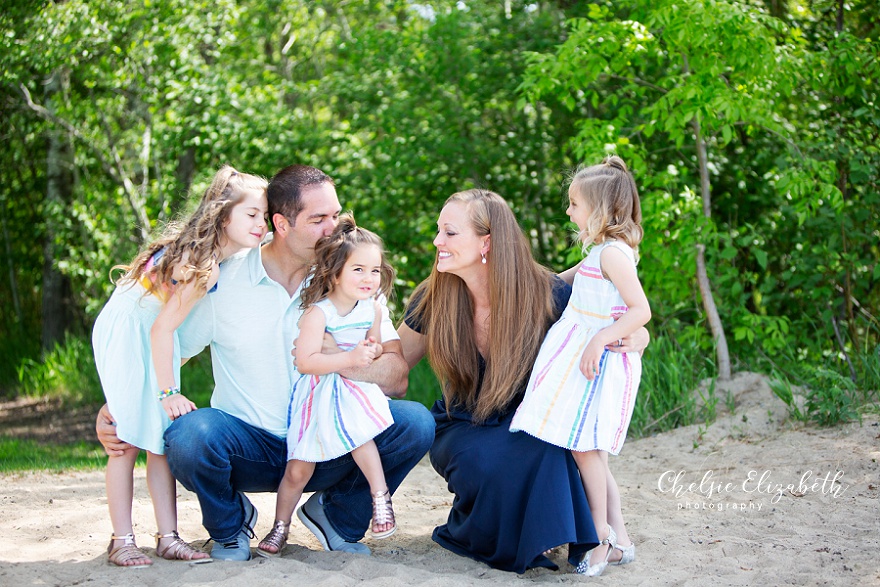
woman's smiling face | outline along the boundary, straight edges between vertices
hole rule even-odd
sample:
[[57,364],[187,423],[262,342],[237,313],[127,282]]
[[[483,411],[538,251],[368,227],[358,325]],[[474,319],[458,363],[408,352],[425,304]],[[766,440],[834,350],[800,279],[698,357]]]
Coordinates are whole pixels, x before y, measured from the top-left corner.
[[474,230],[469,217],[466,204],[454,201],[449,203],[442,209],[437,223],[438,231],[433,243],[437,248],[437,271],[459,275],[462,272],[480,265],[482,261],[481,253],[486,252],[488,237],[484,236],[478,236]]

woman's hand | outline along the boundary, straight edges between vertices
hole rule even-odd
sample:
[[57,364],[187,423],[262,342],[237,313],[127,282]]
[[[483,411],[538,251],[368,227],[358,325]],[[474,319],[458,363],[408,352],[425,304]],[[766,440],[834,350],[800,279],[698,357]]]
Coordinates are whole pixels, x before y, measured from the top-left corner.
[[628,336],[608,344],[605,348],[611,351],[623,353],[628,352],[638,352],[642,355],[650,342],[650,335],[645,327],[641,327]]
[[115,422],[109,411],[108,405],[104,404],[99,411],[96,420],[96,433],[98,441],[101,443],[108,456],[122,456],[126,450],[134,448],[131,444],[121,441],[116,434],[116,429]]

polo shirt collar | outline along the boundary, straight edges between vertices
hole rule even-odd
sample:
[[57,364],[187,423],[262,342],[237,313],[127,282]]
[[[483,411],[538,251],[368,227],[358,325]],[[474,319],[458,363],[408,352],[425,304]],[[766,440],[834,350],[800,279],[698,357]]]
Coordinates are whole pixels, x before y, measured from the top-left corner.
[[[262,263],[262,245],[253,249],[248,253],[247,262],[249,270],[251,285],[255,286],[259,284],[265,279],[270,279]],[[267,243],[270,241],[263,241]]]

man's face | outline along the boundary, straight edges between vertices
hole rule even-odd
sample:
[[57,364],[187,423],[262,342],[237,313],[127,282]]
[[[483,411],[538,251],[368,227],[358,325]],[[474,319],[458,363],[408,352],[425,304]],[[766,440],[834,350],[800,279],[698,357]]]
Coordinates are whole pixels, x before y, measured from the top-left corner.
[[291,224],[290,233],[287,239],[291,251],[297,256],[312,261],[315,256],[314,249],[317,242],[321,237],[330,235],[338,222],[341,206],[334,186],[328,183],[323,183],[305,187],[301,193],[301,198],[303,209]]

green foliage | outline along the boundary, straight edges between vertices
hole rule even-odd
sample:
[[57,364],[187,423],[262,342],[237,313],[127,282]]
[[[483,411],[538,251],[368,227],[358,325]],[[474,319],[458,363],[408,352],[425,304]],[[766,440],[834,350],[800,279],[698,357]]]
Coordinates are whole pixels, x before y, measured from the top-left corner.
[[[722,320],[733,337],[732,350],[742,363],[752,364],[764,354],[793,348],[798,359],[818,361],[836,348],[840,330],[850,342],[844,352],[877,343],[878,272],[880,211],[877,88],[880,48],[870,11],[862,3],[849,8],[844,30],[834,30],[834,15],[804,11],[771,17],[753,3],[733,1],[667,1],[596,4],[585,17],[568,21],[569,36],[551,52],[531,54],[521,89],[531,103],[558,102],[582,116],[568,148],[589,164],[614,151],[629,161],[640,187],[646,232],[639,271],[656,316],[698,325],[702,320],[693,274],[694,245],[706,244],[709,272]],[[693,121],[698,121],[708,147],[711,178],[711,222],[701,218],[696,154],[693,148]],[[698,347],[705,351],[712,343],[704,336]]]
[[206,351],[187,361],[181,368],[181,389],[184,394],[199,407],[209,407],[214,385],[210,352]]
[[[685,390],[714,372],[706,358],[713,350],[694,278],[696,244],[704,245],[717,303],[738,365],[787,372],[793,381],[821,380],[845,396],[853,391],[826,375],[791,376],[798,364],[816,364],[872,390],[858,361],[880,342],[880,166],[878,94],[880,31],[873,2],[846,2],[841,27],[828,3],[790,6],[731,0],[462,3],[444,0],[419,9],[411,2],[150,1],[74,0],[60,2],[29,0],[6,7],[0,16],[0,163],[5,171],[0,193],[0,366],[1,395],[57,389],[86,401],[100,400],[84,338],[111,289],[109,268],[131,258],[151,233],[187,209],[222,162],[266,176],[293,162],[315,164],[337,178],[342,203],[384,237],[399,275],[396,298],[402,304],[433,263],[436,214],[450,193],[478,185],[505,195],[526,230],[539,261],[560,270],[571,262],[564,186],[565,171],[616,151],[631,165],[641,192],[645,227],[639,271],[653,309],[656,338],[648,353],[638,423],[644,433],[700,417],[661,380],[668,376]],[[696,120],[707,143],[711,181],[711,221],[704,218],[693,135]],[[40,330],[56,306],[62,307],[70,337],[41,358]],[[203,406],[211,389],[209,360],[204,357],[183,369],[184,386]],[[426,390],[425,404],[436,396],[436,382],[419,366],[410,385],[410,398]],[[61,276],[64,284],[54,299],[42,299],[51,278]],[[844,415],[850,410],[842,400],[816,410]],[[853,409],[865,401],[861,391],[853,395]],[[65,187],[49,198],[50,185]]]
[[406,399],[419,402],[429,408],[433,405],[435,401],[441,398],[441,388],[438,381],[427,360],[423,359],[409,372],[409,384]]
[[[653,338],[649,348],[642,357],[642,378],[630,426],[630,434],[637,438],[677,427],[714,419],[715,397],[713,383],[705,391],[699,392],[701,382],[711,377],[714,370],[711,360],[711,352],[707,354],[699,348],[698,337],[681,337],[671,328],[662,334]],[[698,393],[702,392],[701,403],[697,402]]]
[[21,394],[30,397],[60,397],[77,405],[103,403],[100,383],[94,361],[90,341],[68,334],[63,343],[58,344],[39,361],[27,358],[22,361],[18,370]]
[[839,369],[830,368],[841,357],[828,357],[825,364],[814,365],[807,363],[798,364],[784,372],[776,370],[770,384],[775,394],[788,406],[790,415],[797,420],[814,422],[822,426],[829,426],[858,419],[863,410],[876,409],[880,400],[880,345],[871,351],[858,353],[847,358],[854,373],[853,377],[842,375]]

